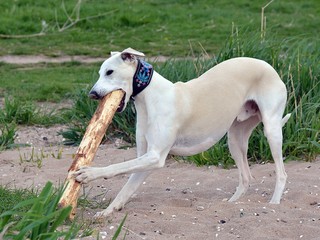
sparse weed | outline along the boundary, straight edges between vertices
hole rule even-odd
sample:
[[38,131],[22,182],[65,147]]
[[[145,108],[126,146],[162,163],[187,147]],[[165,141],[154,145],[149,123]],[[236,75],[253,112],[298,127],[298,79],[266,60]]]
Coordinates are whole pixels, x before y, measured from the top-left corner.
[[82,207],[83,208],[100,209],[104,209],[108,207],[111,201],[111,199],[106,200],[106,196],[108,193],[108,191],[104,191],[103,193],[90,197],[92,196],[89,197],[91,190],[91,189],[87,192],[85,192],[85,188],[83,188],[83,193],[80,197],[78,201],[78,206]]
[[26,164],[31,164],[36,166],[39,168],[41,168],[43,164],[43,159],[47,158],[49,155],[48,153],[44,153],[46,152],[42,149],[39,151],[35,152],[35,148],[33,146],[30,153],[25,153],[21,154],[20,150],[19,153],[20,165]]
[[51,156],[51,157],[56,159],[60,159],[62,158],[63,148],[61,147],[57,150],[49,149],[51,150],[46,150],[43,148],[42,148],[37,151],[36,152],[35,147],[31,147],[31,152],[25,152],[21,153],[19,149],[19,155],[20,165],[29,164],[33,165],[31,166],[36,166],[40,169],[43,165],[43,160]]
[[61,159],[62,157],[63,149],[61,146],[57,151],[53,151],[51,152],[51,156],[56,159]]
[[1,118],[0,120],[0,151],[6,149],[10,148],[14,146],[14,142],[16,134],[16,128],[15,124],[13,124],[2,122]]

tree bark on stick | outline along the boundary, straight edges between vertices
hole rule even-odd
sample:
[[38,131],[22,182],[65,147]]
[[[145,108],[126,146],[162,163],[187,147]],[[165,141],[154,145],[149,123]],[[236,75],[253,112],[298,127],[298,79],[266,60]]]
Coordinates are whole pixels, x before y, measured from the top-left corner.
[[72,206],[72,210],[69,216],[70,219],[73,220],[75,216],[76,212],[77,201],[81,187],[81,183],[77,182],[73,176],[73,173],[81,167],[90,165],[106,131],[111,122],[114,115],[125,93],[121,90],[116,90],[105,96],[100,102],[87,128],[83,138],[78,148],[73,161],[68,171],[68,175],[66,179],[64,187],[65,189],[63,194],[59,202],[60,207]]

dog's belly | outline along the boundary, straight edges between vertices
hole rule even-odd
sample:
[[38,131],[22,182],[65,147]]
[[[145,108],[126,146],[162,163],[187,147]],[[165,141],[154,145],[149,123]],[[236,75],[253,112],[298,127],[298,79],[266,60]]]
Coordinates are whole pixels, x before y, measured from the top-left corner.
[[169,153],[174,155],[185,156],[189,156],[197,154],[204,151],[208,149],[221,139],[224,135],[225,133],[213,137],[211,136],[203,138],[178,138],[177,140],[171,149]]

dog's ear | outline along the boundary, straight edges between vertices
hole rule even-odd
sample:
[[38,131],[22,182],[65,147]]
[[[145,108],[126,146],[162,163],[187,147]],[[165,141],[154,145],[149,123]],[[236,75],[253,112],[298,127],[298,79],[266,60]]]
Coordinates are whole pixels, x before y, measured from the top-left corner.
[[131,48],[128,48],[124,50],[121,53],[121,57],[124,61],[126,60],[133,61],[138,57],[144,57],[145,55],[141,52],[138,51]]
[[113,56],[120,53],[121,52],[116,51],[112,51],[111,50],[110,55]]

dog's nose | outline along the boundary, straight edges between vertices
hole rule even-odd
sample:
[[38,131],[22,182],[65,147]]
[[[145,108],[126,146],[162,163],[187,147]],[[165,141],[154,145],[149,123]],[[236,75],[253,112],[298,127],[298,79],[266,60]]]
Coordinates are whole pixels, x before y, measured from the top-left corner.
[[98,93],[94,90],[90,91],[88,96],[92,99],[100,99],[100,97]]

